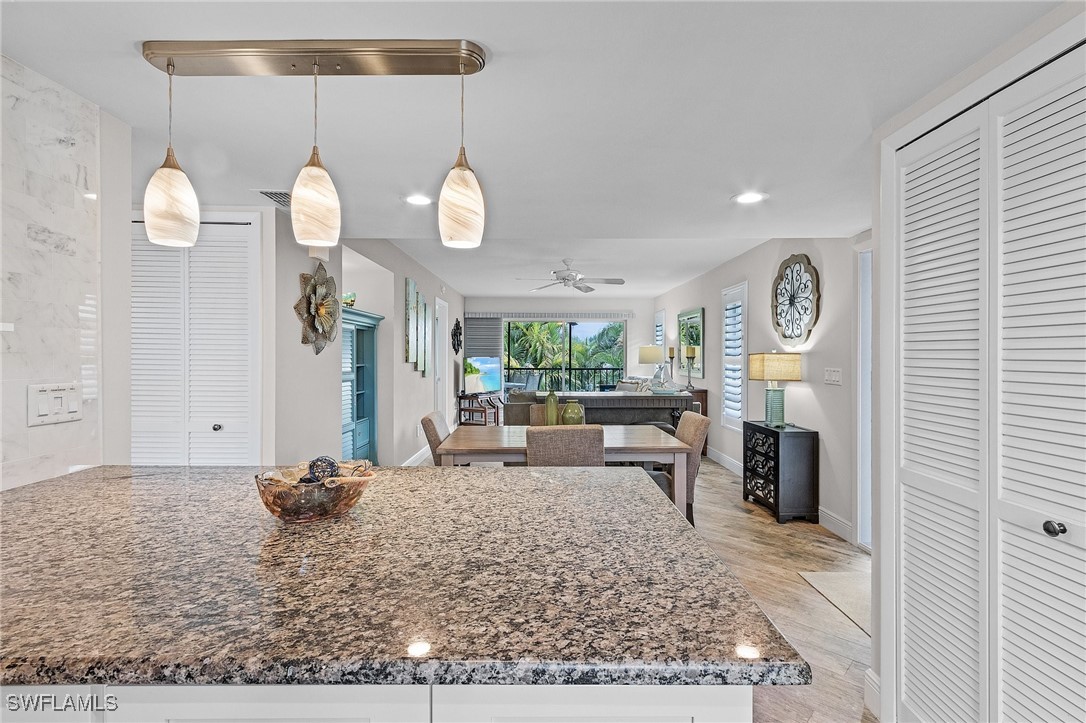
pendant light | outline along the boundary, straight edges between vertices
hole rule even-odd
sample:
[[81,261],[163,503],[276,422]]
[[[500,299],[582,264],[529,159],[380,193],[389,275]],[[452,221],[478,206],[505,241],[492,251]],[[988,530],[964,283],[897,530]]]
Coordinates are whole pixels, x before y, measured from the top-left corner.
[[453,167],[447,175],[440,194],[438,212],[440,237],[444,246],[452,248],[474,248],[480,246],[485,225],[485,209],[482,191],[474,172],[467,162],[464,144],[464,65],[460,64],[461,88],[461,143],[458,156]]
[[161,167],[154,173],[145,190],[143,214],[146,234],[151,243],[173,247],[194,247],[199,232],[200,216],[198,200],[192,185],[176,160],[172,146],[172,82],[174,67],[172,61],[167,63],[169,106],[169,137],[166,158]]
[[341,226],[341,210],[337,192],[330,176],[321,161],[317,144],[317,83],[319,65],[315,59],[313,67],[314,89],[314,143],[311,156],[308,162],[301,170],[293,187],[291,197],[291,220],[296,241],[302,245],[318,247],[331,247],[337,245]]

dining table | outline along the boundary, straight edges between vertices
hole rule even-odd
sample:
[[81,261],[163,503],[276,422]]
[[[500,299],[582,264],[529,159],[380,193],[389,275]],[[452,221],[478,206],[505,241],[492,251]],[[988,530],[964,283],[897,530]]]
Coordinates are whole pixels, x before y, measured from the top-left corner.
[[[605,460],[609,462],[634,462],[647,463],[656,462],[672,465],[673,501],[677,508],[685,514],[687,499],[687,487],[686,482],[688,457],[692,450],[690,446],[655,426],[647,425],[603,425],[604,435]],[[511,425],[507,426],[458,426],[437,448],[438,465],[450,466],[481,462],[500,462],[525,463],[527,459],[526,426]]]

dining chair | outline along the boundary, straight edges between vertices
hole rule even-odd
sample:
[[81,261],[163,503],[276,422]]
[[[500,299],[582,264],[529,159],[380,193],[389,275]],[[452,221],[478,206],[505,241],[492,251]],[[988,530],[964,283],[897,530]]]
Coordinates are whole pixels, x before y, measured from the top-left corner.
[[529,426],[546,426],[546,404],[532,404],[529,410]]
[[[701,462],[701,454],[711,422],[710,418],[686,410],[680,418],[675,434],[676,438],[690,446],[692,451],[688,455],[686,484],[687,488],[687,508],[684,512],[689,522],[693,524],[693,509],[694,489]],[[648,473],[673,501],[674,497],[673,468],[671,473],[665,471]]]
[[530,427],[526,429],[526,446],[528,467],[601,467],[605,465],[604,431],[602,425],[577,425],[575,426],[556,426]]
[[440,465],[437,451],[442,442],[451,434],[447,422],[440,412],[434,411],[424,416],[421,420],[421,425],[423,429],[432,454],[433,460],[435,465]]

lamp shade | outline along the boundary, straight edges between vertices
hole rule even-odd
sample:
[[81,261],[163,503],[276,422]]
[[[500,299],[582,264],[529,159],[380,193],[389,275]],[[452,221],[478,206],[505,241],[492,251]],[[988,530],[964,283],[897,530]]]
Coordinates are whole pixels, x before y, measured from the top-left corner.
[[748,379],[759,381],[801,381],[801,353],[754,353],[749,355],[748,372]]
[[439,232],[443,245],[453,248],[474,248],[480,246],[485,224],[485,205],[480,185],[466,158],[465,148],[461,146],[455,165],[448,173],[440,193],[438,213],[439,223]]
[[665,363],[664,347],[653,345],[651,346],[640,346],[638,350],[638,364],[661,364]]
[[198,200],[192,185],[186,175],[177,163],[172,147],[168,147],[165,162],[152,176],[145,190],[143,213],[146,233],[150,242],[160,245],[174,247],[193,247],[199,234],[200,216]]
[[321,247],[329,247],[337,245],[340,236],[341,220],[340,205],[337,192],[330,176],[321,162],[318,147],[314,146],[309,162],[301,170],[293,187],[291,197],[291,216],[293,231],[297,242],[303,245]]

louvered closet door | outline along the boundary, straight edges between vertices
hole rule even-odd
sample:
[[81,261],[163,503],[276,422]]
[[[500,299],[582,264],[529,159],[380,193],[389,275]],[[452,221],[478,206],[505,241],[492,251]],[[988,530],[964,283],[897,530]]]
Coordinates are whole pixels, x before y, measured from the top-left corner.
[[901,662],[899,687],[903,720],[944,721],[978,721],[987,719],[986,661],[987,657],[986,568],[986,448],[981,411],[987,380],[983,362],[987,335],[983,301],[986,291],[985,267],[987,139],[984,108],[976,108],[898,152],[898,162],[901,319],[899,378],[901,416],[899,420],[899,569],[901,592],[898,618]]
[[[992,212],[998,253],[992,262],[999,286],[993,291],[1002,313],[991,328],[999,343],[993,362],[999,415],[993,415],[992,435],[997,483],[994,487],[992,532],[997,560],[993,582],[993,636],[998,684],[992,702],[1001,721],[1086,721],[1086,230],[1086,50],[1081,48],[992,98],[990,110],[996,156],[995,180],[998,190]],[[1046,520],[1063,525],[1067,531],[1053,539],[1042,530]]]
[[133,224],[132,249],[131,329],[131,366],[132,464],[187,465],[185,398],[186,358],[185,350],[184,279],[183,251],[155,245],[148,241],[141,223]]
[[188,431],[187,438],[189,465],[250,464],[257,461],[255,424],[253,418],[256,347],[255,274],[257,263],[254,252],[257,241],[253,226],[204,224],[197,244],[186,251],[188,259]]

